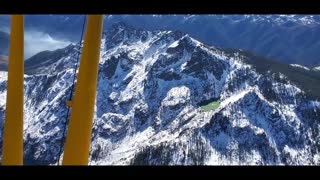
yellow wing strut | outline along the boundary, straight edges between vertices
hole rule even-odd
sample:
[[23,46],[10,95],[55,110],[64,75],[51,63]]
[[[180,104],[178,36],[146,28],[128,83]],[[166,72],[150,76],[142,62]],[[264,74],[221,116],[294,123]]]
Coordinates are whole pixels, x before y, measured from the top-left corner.
[[23,165],[23,115],[24,75],[24,23],[24,19],[23,15],[12,15],[11,24],[10,43],[9,54],[8,71],[7,94],[6,106],[4,127],[3,142],[3,156],[2,165]]
[[87,23],[86,30],[80,64],[78,78],[76,86],[75,93],[72,103],[72,107],[66,140],[62,165],[88,165],[90,144],[91,142],[91,136],[95,102],[99,60],[100,56],[100,48],[103,23],[103,15],[89,15]]

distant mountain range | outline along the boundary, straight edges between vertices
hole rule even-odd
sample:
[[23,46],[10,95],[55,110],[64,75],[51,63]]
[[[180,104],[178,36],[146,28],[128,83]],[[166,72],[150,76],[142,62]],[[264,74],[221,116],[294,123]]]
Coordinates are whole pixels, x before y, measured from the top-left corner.
[[2,31],[0,31],[0,55],[8,55],[9,43],[9,34]]
[[[319,54],[320,50],[320,15],[106,15],[104,24],[106,29],[110,28],[113,23],[118,22],[124,22],[134,27],[149,30],[159,29],[166,30],[180,30],[189,34],[207,44],[225,48],[232,48],[248,50],[256,54],[271,58],[277,61],[289,64],[298,64],[310,67],[320,65],[320,58]],[[74,42],[79,42],[83,21],[83,16],[67,15],[53,15],[49,16],[35,15],[26,16],[25,25],[26,29],[35,29],[49,34],[53,37],[60,38],[66,38]],[[9,18],[6,16],[0,18],[3,27],[8,26]]]

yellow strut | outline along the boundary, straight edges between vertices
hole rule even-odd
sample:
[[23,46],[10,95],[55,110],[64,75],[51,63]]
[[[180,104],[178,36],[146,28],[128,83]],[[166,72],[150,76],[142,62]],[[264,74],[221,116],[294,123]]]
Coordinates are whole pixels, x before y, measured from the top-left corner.
[[63,161],[62,165],[88,165],[90,144],[91,142],[92,125],[93,121],[94,109],[96,94],[96,90],[99,60],[100,56],[100,46],[102,33],[103,15],[89,15],[86,28],[83,50],[80,63],[78,78],[76,86],[75,93],[72,103],[72,107],[64,152]]
[[23,165],[23,98],[24,90],[23,92],[24,74],[24,62],[23,58],[24,54],[24,20],[23,15],[12,15],[11,24],[10,42],[9,55],[8,72],[7,93],[6,107],[3,140],[3,156],[2,165]]

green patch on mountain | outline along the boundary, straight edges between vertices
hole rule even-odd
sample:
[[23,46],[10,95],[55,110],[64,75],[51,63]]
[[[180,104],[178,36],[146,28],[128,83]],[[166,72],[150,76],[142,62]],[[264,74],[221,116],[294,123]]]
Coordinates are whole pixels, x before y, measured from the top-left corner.
[[202,111],[207,112],[208,111],[215,110],[219,107],[221,102],[219,100],[217,101],[213,101],[207,104],[200,106]]

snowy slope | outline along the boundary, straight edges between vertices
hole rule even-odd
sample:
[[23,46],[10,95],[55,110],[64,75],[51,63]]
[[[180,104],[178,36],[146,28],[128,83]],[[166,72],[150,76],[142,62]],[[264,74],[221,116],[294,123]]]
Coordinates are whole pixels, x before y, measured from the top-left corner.
[[[90,158],[90,165],[100,164],[120,165],[137,164],[168,165],[259,164],[283,164],[296,165],[319,164],[319,138],[320,102],[286,78],[282,73],[279,77],[273,73],[262,74],[246,61],[250,56],[243,55],[240,51],[231,53],[223,49],[208,46],[179,31],[146,31],[129,27],[121,22],[103,34],[94,122]],[[78,51],[76,46],[69,46],[63,52],[63,56],[46,57],[45,67],[32,66],[32,70],[25,77],[25,122],[24,131],[26,164],[56,164],[65,122],[66,110],[65,104],[71,88],[74,66]],[[201,111],[199,104],[209,99],[222,101],[216,110],[205,112]],[[6,73],[0,75],[0,117],[4,113],[5,79]]]
[[304,66],[297,64],[289,64],[293,67],[301,68],[308,71],[310,70],[310,69]]

